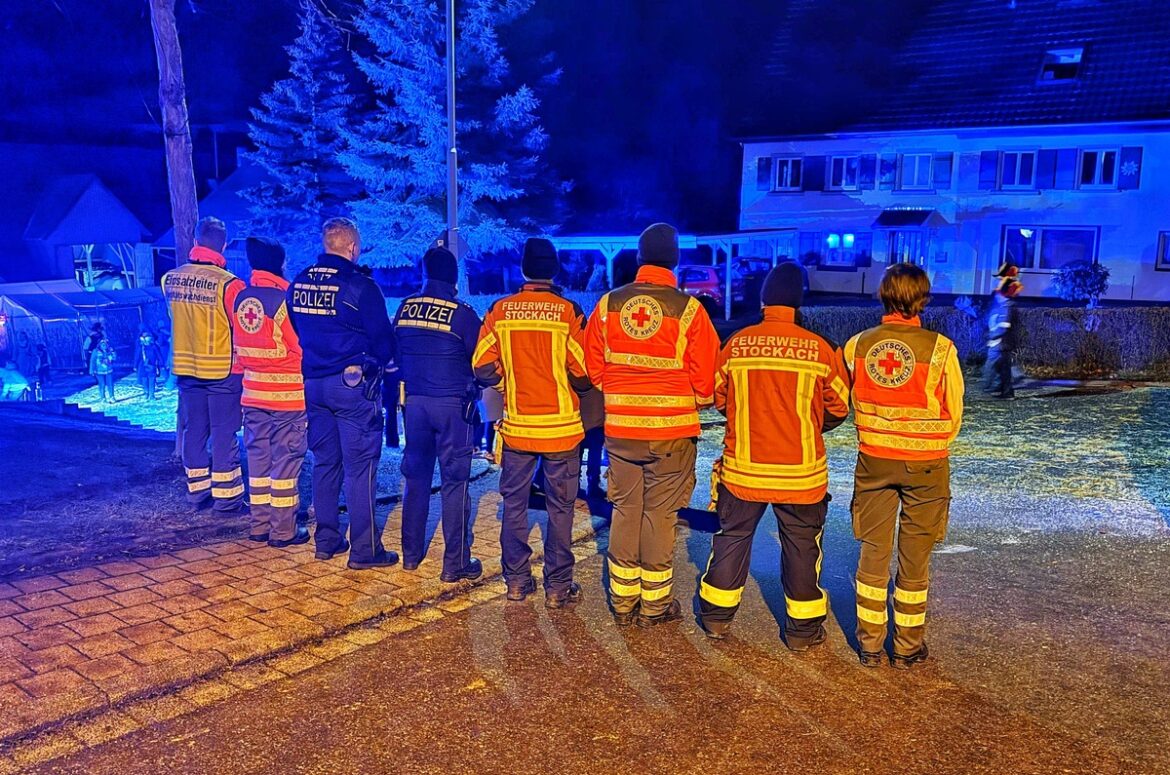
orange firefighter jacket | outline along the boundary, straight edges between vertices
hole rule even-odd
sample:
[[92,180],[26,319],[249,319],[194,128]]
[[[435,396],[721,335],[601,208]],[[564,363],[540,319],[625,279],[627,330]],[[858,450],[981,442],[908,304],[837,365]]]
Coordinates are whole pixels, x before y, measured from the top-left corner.
[[165,274],[161,285],[169,306],[172,324],[173,374],[207,380],[221,380],[238,369],[233,369],[233,351],[231,317],[234,313],[236,297],[244,289],[244,282],[226,269],[226,259],[216,251],[197,245],[190,252],[190,262]]
[[709,317],[697,299],[678,290],[675,275],[667,269],[650,265],[640,267],[634,282],[603,295],[586,327],[585,354],[590,379],[604,393],[606,436],[617,438],[660,440],[696,437],[700,434],[699,410],[714,402],[714,368],[720,342]]
[[730,338],[721,352],[716,372],[715,407],[727,417],[720,481],[738,498],[752,502],[805,504],[823,501],[828,485],[828,464],[822,432],[840,424],[848,414],[848,377],[839,351],[823,338],[797,325],[793,307],[767,306],[762,323],[745,328]]
[[250,286],[238,295],[232,321],[236,359],[244,371],[241,405],[276,411],[302,411],[306,409],[302,371],[302,349],[288,316],[287,299],[288,281],[274,274],[263,271],[253,271]]
[[962,423],[964,382],[955,344],[945,336],[922,328],[918,317],[907,319],[897,314],[883,316],[881,325],[856,334],[844,347],[845,362],[852,374],[852,397],[861,452],[880,458],[903,460],[928,460],[948,457],[950,445],[957,436]]
[[574,449],[584,437],[578,392],[589,389],[583,350],[584,314],[577,304],[563,297],[549,282],[528,282],[515,294],[499,300],[491,307],[482,325],[472,363],[476,377],[481,383],[499,386],[504,395],[504,412],[499,431],[506,445],[517,450],[539,453],[565,452]]

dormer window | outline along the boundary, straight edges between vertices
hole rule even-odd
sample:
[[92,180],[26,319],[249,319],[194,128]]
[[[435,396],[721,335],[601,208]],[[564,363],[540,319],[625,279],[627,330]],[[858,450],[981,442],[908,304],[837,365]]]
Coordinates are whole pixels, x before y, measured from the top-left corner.
[[1061,82],[1074,80],[1078,78],[1084,52],[1084,47],[1049,49],[1045,54],[1039,79],[1043,83]]

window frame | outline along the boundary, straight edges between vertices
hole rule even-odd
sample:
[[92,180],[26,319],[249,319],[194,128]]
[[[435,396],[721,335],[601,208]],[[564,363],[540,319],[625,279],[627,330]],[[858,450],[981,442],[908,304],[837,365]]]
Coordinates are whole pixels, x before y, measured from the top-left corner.
[[[898,154],[897,180],[897,191],[922,191],[926,192],[934,190],[933,172],[934,152],[920,151],[918,152],[907,152]],[[922,185],[913,184],[907,185],[905,172],[906,168],[906,162],[908,158],[925,159],[925,167],[926,183]],[[916,179],[921,171],[920,163],[916,161],[915,166]]]
[[[1083,148],[1078,150],[1076,174],[1077,189],[1104,191],[1119,190],[1119,185],[1121,157],[1121,147],[1102,147],[1100,148]],[[1113,182],[1105,183],[1099,181],[1103,168],[1103,162],[1106,153],[1114,153]],[[1096,154],[1096,161],[1094,165],[1094,180],[1090,183],[1082,182],[1085,158],[1089,153]]]
[[[860,168],[861,154],[853,153],[843,153],[841,154],[828,154],[827,159],[827,175],[826,190],[837,191],[860,191]],[[851,159],[855,162],[854,180],[851,185],[845,182],[848,163]],[[839,160],[842,164],[842,181],[839,185],[833,182],[835,174],[834,166]]]
[[[803,191],[804,177],[804,155],[780,154],[772,156],[772,186],[771,191],[775,193],[790,193]],[[781,167],[783,163],[789,171],[789,185],[782,186],[780,181]],[[797,162],[799,166],[798,178],[795,184],[791,184],[791,171],[793,162]]]
[[1097,226],[1056,224],[1040,225],[1030,225],[1018,224],[1005,224],[1001,226],[999,257],[1001,266],[1007,259],[1007,233],[1011,230],[1030,230],[1035,233],[1036,239],[1033,262],[1036,266],[1026,266],[1020,257],[1016,257],[1017,265],[1021,272],[1040,274],[1052,274],[1058,272],[1060,267],[1052,268],[1038,266],[1043,252],[1043,240],[1045,231],[1080,231],[1093,232],[1093,241],[1091,261],[1094,265],[1100,263],[1101,228]]
[[1158,239],[1156,247],[1154,270],[1162,272],[1170,272],[1170,230],[1160,230],[1158,233]]
[[[1039,156],[1039,149],[1030,148],[1026,149],[1012,149],[1000,151],[1000,158],[998,170],[998,189],[1002,191],[1035,191],[1037,187],[1037,167]],[[1018,183],[1022,157],[1026,154],[1032,156],[1031,181],[1027,184]],[[1007,155],[1016,155],[1015,171],[1017,182],[1010,184],[1004,184]]]

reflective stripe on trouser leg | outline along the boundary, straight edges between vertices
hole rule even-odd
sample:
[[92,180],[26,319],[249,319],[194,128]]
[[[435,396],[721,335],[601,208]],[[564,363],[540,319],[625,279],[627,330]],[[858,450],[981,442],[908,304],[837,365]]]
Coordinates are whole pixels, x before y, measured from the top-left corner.
[[673,602],[672,585],[672,571],[678,510],[689,502],[695,486],[696,443],[692,438],[649,443],[650,461],[644,468],[644,512],[640,527],[639,548],[642,579],[641,613],[650,617],[664,613]]
[[756,528],[766,508],[764,504],[742,501],[720,484],[716,497],[720,529],[713,537],[711,553],[700,583],[699,595],[700,611],[704,621],[719,622],[730,621],[737,611],[749,573],[752,542]]
[[242,426],[242,411],[240,403],[242,388],[242,375],[233,375],[208,386],[207,402],[210,427],[212,482],[211,492],[216,510],[232,510],[243,504],[245,491],[237,435]]
[[269,474],[272,463],[272,447],[271,443],[272,427],[270,413],[248,406],[244,411],[244,444],[248,462],[249,474],[248,489],[252,523],[250,533],[255,536],[268,535],[270,540],[276,537],[271,534],[271,479]]
[[629,613],[639,605],[641,594],[641,575],[639,545],[644,498],[642,461],[646,459],[648,442],[606,438],[610,465],[608,472],[608,495],[613,507],[607,554],[610,598],[611,605],[616,613]]
[[211,486],[210,475],[211,458],[208,452],[208,444],[210,437],[210,422],[208,412],[207,389],[203,380],[183,379],[179,386],[182,430],[181,435],[181,454],[187,477],[187,501],[194,504],[203,503],[210,495]]
[[822,546],[823,530],[828,504],[827,498],[815,504],[773,504],[773,510],[777,517],[782,551],[782,582],[785,592],[786,614],[786,632],[788,636],[811,637],[817,633],[828,614],[828,594],[818,585],[823,558]]
[[923,643],[926,616],[927,590],[927,583],[910,580],[898,577],[895,583],[893,599],[893,614],[895,629],[895,653],[904,654],[913,654]]
[[888,614],[886,594],[889,582],[889,569],[894,543],[894,531],[900,504],[897,488],[906,468],[902,462],[879,459],[860,453],[857,461],[852,508],[854,535],[862,543],[856,576],[857,588],[857,633],[860,649],[867,652],[883,652],[887,629]]
[[298,482],[307,447],[307,420],[305,411],[273,411],[272,418],[270,480],[271,501],[269,511],[272,540],[288,540],[294,537],[296,532],[296,515],[299,508]]
[[894,654],[912,655],[920,650],[925,640],[926,591],[929,583],[929,562],[934,545],[945,533],[950,500],[949,463],[945,458],[928,464],[920,464],[906,468],[906,478],[901,489],[902,511],[898,532],[898,570],[895,588],[894,617]]

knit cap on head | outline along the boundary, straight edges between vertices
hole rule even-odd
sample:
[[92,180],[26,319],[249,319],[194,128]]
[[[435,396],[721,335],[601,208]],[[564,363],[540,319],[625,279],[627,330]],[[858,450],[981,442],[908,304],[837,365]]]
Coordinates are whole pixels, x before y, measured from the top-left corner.
[[524,276],[531,280],[551,280],[560,272],[560,261],[555,247],[550,240],[542,238],[530,238],[525,241],[522,259],[522,271]]
[[803,275],[798,265],[793,262],[786,262],[778,265],[769,272],[764,281],[761,293],[761,301],[764,306],[785,306],[799,309],[803,302]]
[[678,266],[680,256],[677,229],[665,223],[655,223],[643,231],[639,238],[638,247],[638,265],[651,265],[673,270]]
[[428,279],[441,281],[456,285],[458,279],[458,270],[457,259],[451,251],[443,247],[436,247],[428,250],[424,255],[423,260],[424,272]]
[[250,267],[254,270],[263,271],[278,275],[282,274],[285,261],[285,249],[276,241],[268,238],[256,237],[248,237],[245,243],[245,251]]

